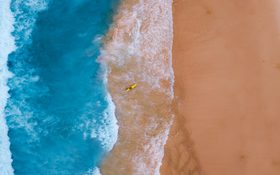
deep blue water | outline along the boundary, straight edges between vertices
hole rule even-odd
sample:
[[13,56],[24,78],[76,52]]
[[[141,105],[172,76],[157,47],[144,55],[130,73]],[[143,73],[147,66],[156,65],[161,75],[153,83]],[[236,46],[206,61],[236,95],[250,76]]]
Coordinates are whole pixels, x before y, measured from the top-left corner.
[[80,175],[89,174],[100,162],[108,150],[109,138],[99,137],[100,132],[114,131],[108,120],[110,114],[107,110],[109,103],[107,97],[106,85],[103,80],[103,70],[97,59],[101,45],[99,37],[105,35],[112,21],[112,17],[118,4],[118,0],[13,0],[11,6],[15,19],[13,36],[16,40],[17,50],[10,55],[8,63],[9,69],[14,75],[8,82],[10,97],[5,111],[9,132],[14,173],[16,175]]

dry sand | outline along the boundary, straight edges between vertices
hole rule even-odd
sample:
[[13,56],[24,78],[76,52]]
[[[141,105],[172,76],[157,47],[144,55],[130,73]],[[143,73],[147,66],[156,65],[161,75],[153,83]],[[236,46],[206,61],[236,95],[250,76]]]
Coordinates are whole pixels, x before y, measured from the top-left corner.
[[234,0],[230,1],[214,0],[174,0],[174,31],[173,66],[175,73],[175,89],[177,117],[165,149],[165,155],[161,171],[161,175],[192,175],[196,174],[217,175],[280,175],[280,31],[279,27],[280,21],[280,2],[276,0]]

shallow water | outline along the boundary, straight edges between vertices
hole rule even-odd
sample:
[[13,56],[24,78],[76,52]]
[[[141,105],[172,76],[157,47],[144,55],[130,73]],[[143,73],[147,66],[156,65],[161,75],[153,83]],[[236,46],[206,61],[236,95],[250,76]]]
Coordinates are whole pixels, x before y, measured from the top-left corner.
[[[119,125],[119,133],[118,142],[105,161],[102,166],[102,173],[109,175],[159,175],[161,163],[164,153],[164,146],[166,142],[172,122],[173,115],[171,106],[173,97],[173,72],[171,62],[171,54],[173,34],[172,21],[172,0],[166,0],[161,1],[153,0],[138,0],[132,1],[123,1],[115,18],[114,24],[109,33],[100,58],[108,67],[109,71],[108,80],[108,86],[113,99],[116,105],[116,112]],[[124,91],[126,87],[137,82],[137,87],[129,92]]]
[[9,70],[14,74],[8,83],[10,96],[5,111],[7,123],[9,129],[10,147],[13,161],[12,165],[15,175],[42,175],[46,174],[57,175],[77,175],[97,173],[96,168],[104,156],[112,147],[116,140],[117,134],[117,125],[114,116],[114,108],[106,89],[105,70],[97,61],[101,44],[100,38],[105,34],[112,20],[113,13],[118,3],[118,0],[104,0],[100,1],[84,0],[12,0],[11,7],[15,19],[13,35],[18,49],[9,56],[8,64]]

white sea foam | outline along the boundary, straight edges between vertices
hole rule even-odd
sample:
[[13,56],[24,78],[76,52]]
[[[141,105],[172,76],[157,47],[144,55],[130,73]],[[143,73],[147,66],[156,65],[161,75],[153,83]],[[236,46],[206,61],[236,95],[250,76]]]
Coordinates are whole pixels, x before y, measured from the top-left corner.
[[113,147],[117,140],[118,134],[118,127],[117,120],[115,114],[115,106],[110,95],[111,94],[107,94],[107,102],[109,103],[107,108],[104,112],[101,120],[97,121],[99,122],[93,121],[93,123],[94,127],[91,132],[91,138],[97,139],[102,142],[101,143],[104,149],[109,152],[110,151],[111,151]]
[[90,170],[87,172],[85,172],[87,173],[83,175],[102,175],[99,168],[95,167],[97,168],[94,168]]
[[14,20],[10,8],[10,0],[0,0],[0,165],[1,175],[12,175],[13,173],[12,162],[10,148],[10,144],[8,136],[8,129],[5,118],[4,111],[7,101],[9,97],[8,91],[9,89],[7,85],[7,80],[13,75],[8,71],[7,62],[8,56],[15,48],[14,39],[11,34],[13,30],[13,24]]
[[16,18],[20,19],[20,21],[16,21],[15,24],[17,31],[21,33],[20,35],[15,35],[16,40],[18,40],[21,36],[21,43],[23,44],[17,43],[17,47],[21,47],[21,45],[32,41],[30,39],[32,33],[35,22],[37,18],[38,12],[45,10],[48,6],[48,1],[50,0],[17,0],[13,2],[13,13],[15,17]]
[[[107,93],[106,100],[108,103],[107,109],[104,111],[100,119],[99,118],[97,122],[94,118],[90,121],[84,121],[86,122],[80,126],[83,128],[90,128],[90,135],[86,132],[84,132],[84,137],[86,138],[89,136],[93,139],[96,139],[100,141],[103,148],[106,152],[108,152],[112,150],[114,145],[117,141],[118,137],[118,130],[119,128],[115,114],[115,106],[109,93]],[[99,169],[100,168],[95,167],[90,171],[86,174],[93,175],[102,175]],[[105,72],[102,73],[103,81],[104,84],[107,85],[107,74],[105,69],[107,68],[103,67],[105,71]]]
[[149,156],[151,160],[150,163],[152,165],[155,167],[154,172],[155,173],[151,173],[151,169],[144,163],[146,158],[141,155],[136,156],[133,160],[136,165],[137,163],[137,167],[139,167],[135,169],[135,175],[147,174],[156,175],[160,175],[160,169],[162,162],[163,157],[164,155],[164,151],[163,147],[165,144],[168,138],[169,133],[171,125],[169,122],[166,128],[168,128],[165,130],[160,134],[156,137],[152,137],[149,144],[147,144],[144,148],[144,152],[148,153]]
[[[14,16],[12,26],[14,29],[13,40],[15,40],[17,49],[20,49],[31,42],[31,34],[33,29],[39,12],[48,9],[48,0],[16,0],[11,3],[12,5],[12,12],[9,12]],[[25,101],[22,101],[18,104],[11,102],[9,105],[10,110],[7,110],[6,113],[7,116],[20,116],[13,119],[15,125],[10,127],[18,127],[23,128],[31,135],[33,139],[38,139],[37,133],[34,131],[34,127],[35,123],[30,122],[29,120],[33,115],[33,110],[27,110],[28,106],[25,107],[25,111],[21,111],[21,106],[25,106]],[[13,76],[13,87],[20,87],[24,84],[27,84],[31,82],[36,82],[41,78],[35,74],[31,76],[27,74],[23,76]],[[29,72],[33,72],[33,68],[29,68]],[[8,1],[6,0],[0,0],[1,1]],[[42,92],[45,89],[41,89]],[[23,96],[26,94],[20,94]],[[10,7],[10,0],[9,3]]]
[[[85,139],[89,137],[96,140],[100,141],[100,143],[103,149],[107,152],[111,151],[118,138],[118,130],[119,128],[117,120],[115,114],[115,104],[113,103],[111,95],[108,92],[105,98],[108,104],[107,108],[104,111],[101,116],[99,116],[97,120],[95,116],[90,120],[85,120],[83,124],[82,122],[79,128],[85,131],[83,135]],[[105,86],[107,86],[107,72],[106,68],[103,64],[102,66],[103,70],[101,71],[100,75],[102,79]],[[90,108],[95,111],[94,106],[90,106],[93,104],[89,104],[88,108]],[[86,113],[83,115],[91,115],[91,111],[87,111],[90,113]],[[97,105],[100,105],[100,101],[96,101]]]
[[92,175],[102,175],[99,169],[100,168],[95,168],[94,170],[93,168]]

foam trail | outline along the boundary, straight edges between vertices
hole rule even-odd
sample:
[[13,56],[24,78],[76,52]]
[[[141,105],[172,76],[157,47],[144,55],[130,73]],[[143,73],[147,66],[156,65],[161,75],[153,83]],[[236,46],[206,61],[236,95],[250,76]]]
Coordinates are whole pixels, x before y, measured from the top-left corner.
[[[112,150],[114,146],[117,141],[118,137],[118,133],[119,127],[116,115],[115,116],[116,107],[113,101],[108,89],[107,89],[107,93],[106,100],[108,102],[108,106],[106,110],[104,112],[104,118],[107,127],[104,132],[106,137],[103,140],[103,144],[107,145],[106,146],[106,151],[108,151],[108,152]],[[103,82],[106,86],[106,88],[108,88],[108,79],[107,74],[108,76],[108,71],[106,65],[102,64],[102,61],[101,64],[104,71],[103,78]],[[99,175],[98,172],[97,175]],[[106,141],[107,140],[109,141]]]
[[92,130],[91,137],[94,138],[98,138],[98,140],[100,140],[103,147],[107,152],[111,151],[113,148],[113,147],[117,141],[118,135],[118,131],[119,125],[118,127],[117,120],[115,114],[115,106],[109,93],[107,95],[106,99],[108,103],[108,107],[107,108],[104,112],[103,114],[103,118],[100,122],[106,126],[106,127],[98,125],[95,125],[94,129]]
[[11,154],[10,149],[9,151],[10,144],[8,136],[8,128],[6,124],[4,113],[4,109],[6,105],[8,97],[9,98],[7,82],[8,78],[10,78],[12,74],[8,70],[7,64],[8,56],[15,48],[14,39],[11,34],[13,30],[13,21],[14,21],[10,7],[10,0],[0,0],[0,165],[1,175],[12,175],[13,173]]

